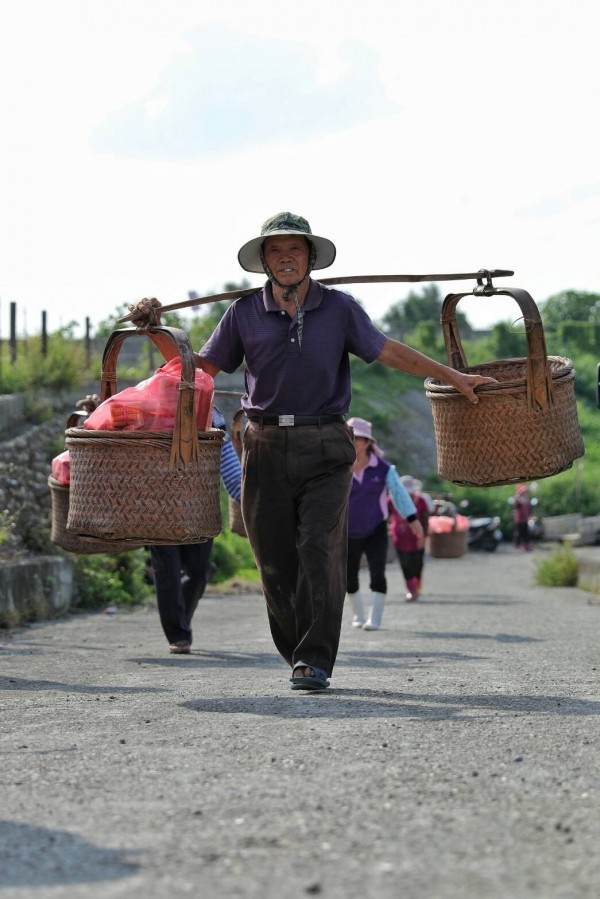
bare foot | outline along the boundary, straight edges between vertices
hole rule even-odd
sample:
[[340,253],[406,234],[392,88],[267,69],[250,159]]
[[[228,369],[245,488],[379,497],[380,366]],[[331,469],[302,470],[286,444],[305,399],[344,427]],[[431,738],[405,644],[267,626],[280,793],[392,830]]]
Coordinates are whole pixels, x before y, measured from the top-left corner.
[[315,673],[313,668],[306,666],[308,667],[295,667],[293,670],[293,678],[300,677],[312,677]]

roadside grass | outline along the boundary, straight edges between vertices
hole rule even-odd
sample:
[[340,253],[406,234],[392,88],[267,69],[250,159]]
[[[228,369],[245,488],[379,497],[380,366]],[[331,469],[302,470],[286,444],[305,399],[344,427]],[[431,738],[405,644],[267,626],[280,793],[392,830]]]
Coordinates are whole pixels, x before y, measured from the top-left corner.
[[557,587],[566,587],[577,586],[578,576],[578,561],[575,553],[570,543],[565,542],[553,548],[549,556],[542,558],[536,559],[536,583],[542,586]]

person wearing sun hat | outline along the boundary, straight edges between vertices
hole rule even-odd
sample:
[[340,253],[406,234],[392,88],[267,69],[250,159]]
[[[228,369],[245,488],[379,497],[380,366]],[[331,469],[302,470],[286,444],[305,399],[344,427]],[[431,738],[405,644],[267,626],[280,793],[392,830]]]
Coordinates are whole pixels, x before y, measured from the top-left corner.
[[531,504],[529,496],[529,488],[527,484],[519,484],[515,490],[515,495],[513,501],[513,518],[515,525],[515,546],[517,551],[530,550],[529,519],[531,515]]
[[[291,689],[322,690],[328,687],[338,650],[346,588],[348,501],[356,455],[352,431],[345,420],[351,402],[351,353],[368,364],[376,362],[421,378],[434,377],[455,387],[474,403],[479,401],[473,389],[494,379],[465,374],[437,362],[386,335],[376,327],[360,304],[351,295],[312,280],[311,272],[331,266],[337,251],[331,239],[314,234],[306,218],[286,210],[268,218],[257,235],[244,243],[238,253],[239,264],[245,271],[263,273],[268,277],[263,287],[234,301],[197,355],[195,364],[214,377],[221,371],[231,373],[244,365],[245,389],[241,404],[249,421],[243,435],[242,513],[249,542],[261,577],[271,632],[276,648],[292,669]],[[160,323],[160,302],[147,298],[130,308],[132,321],[141,328]],[[162,347],[162,353],[175,355],[175,351]],[[151,330],[147,335],[158,344]]]
[[[352,625],[369,631],[376,630],[381,626],[387,591],[386,568],[388,549],[388,529],[389,503],[399,516],[406,520],[416,539],[425,540],[415,505],[401,481],[395,467],[383,458],[383,452],[373,438],[371,422],[358,417],[348,419],[348,425],[353,429],[356,452],[349,503],[347,582],[347,595],[354,611]],[[359,575],[360,564],[363,553],[368,561],[371,597],[369,615],[365,617],[365,608],[360,590]]]
[[392,508],[390,519],[390,534],[406,584],[406,601],[416,601],[421,593],[425,553],[424,550],[429,518],[429,509],[426,501],[422,494],[422,483],[410,475],[403,475],[400,480],[415,505],[417,517],[422,527],[422,534],[417,536],[404,518]]

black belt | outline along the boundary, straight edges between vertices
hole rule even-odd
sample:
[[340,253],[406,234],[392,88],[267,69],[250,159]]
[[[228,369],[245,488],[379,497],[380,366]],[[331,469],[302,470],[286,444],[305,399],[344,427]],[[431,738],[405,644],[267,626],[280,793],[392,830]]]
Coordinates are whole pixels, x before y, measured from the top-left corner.
[[300,416],[296,415],[282,415],[278,416],[263,416],[249,417],[249,421],[265,426],[293,427],[298,426],[317,426],[335,423],[345,422],[345,417],[342,415]]

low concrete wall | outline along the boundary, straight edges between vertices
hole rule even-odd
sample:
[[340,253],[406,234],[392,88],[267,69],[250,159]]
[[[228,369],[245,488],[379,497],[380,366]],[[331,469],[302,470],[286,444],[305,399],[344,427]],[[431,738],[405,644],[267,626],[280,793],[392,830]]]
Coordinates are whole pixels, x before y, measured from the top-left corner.
[[69,560],[56,556],[42,556],[37,558],[20,560],[0,567],[0,626],[8,626],[55,617],[67,611],[73,598],[74,588],[73,567]]
[[578,545],[596,545],[600,532],[600,516],[583,516],[576,513],[558,516],[546,517],[542,518],[544,541],[561,541],[566,538],[576,538]]

